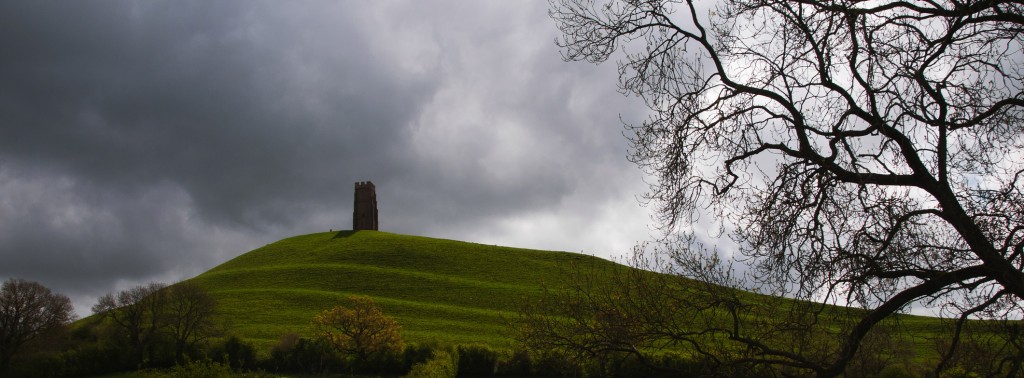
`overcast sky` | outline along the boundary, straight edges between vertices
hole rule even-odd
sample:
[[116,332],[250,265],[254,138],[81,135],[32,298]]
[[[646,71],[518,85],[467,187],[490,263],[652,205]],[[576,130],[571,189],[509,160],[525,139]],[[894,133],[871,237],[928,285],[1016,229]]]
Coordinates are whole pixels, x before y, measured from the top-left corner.
[[580,252],[607,257],[626,255],[634,244],[652,238],[650,212],[636,200],[647,188],[639,169],[628,161],[622,121],[639,122],[647,115],[641,102],[617,93],[615,64],[564,63],[553,40],[559,35],[543,2],[396,2],[202,2],[72,2],[0,1],[0,280],[15,277],[38,281],[72,297],[79,315],[87,315],[97,295],[151,281],[171,282],[191,277],[249,250],[291,235],[351,228],[353,182],[369,179],[376,183],[382,231],[520,247]]

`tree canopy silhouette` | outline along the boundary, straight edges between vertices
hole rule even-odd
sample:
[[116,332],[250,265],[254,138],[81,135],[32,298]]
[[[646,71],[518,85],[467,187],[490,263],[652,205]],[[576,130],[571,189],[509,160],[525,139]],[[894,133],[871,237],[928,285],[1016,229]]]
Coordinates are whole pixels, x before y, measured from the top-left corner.
[[64,326],[75,318],[70,299],[62,294],[54,293],[48,288],[36,282],[13,278],[4,281],[0,289],[0,376],[6,376],[12,357],[23,345],[44,333]]
[[[1024,294],[1024,92],[1024,4],[1016,1],[898,1],[894,2],[729,0],[712,9],[701,9],[692,1],[638,0],[606,1],[562,0],[553,2],[551,14],[563,35],[558,41],[566,60],[602,62],[617,56],[621,89],[644,100],[653,113],[647,121],[627,127],[632,147],[631,159],[655,179],[646,198],[655,205],[666,234],[683,235],[661,268],[716,284],[708,288],[739,287],[792,298],[860,307],[866,311],[845,313],[853,319],[839,330],[819,330],[836,342],[819,341],[813,349],[777,341],[811,328],[833,311],[811,305],[775,323],[755,325],[744,312],[754,308],[737,296],[719,296],[717,311],[733,315],[735,323],[717,330],[718,337],[757,353],[730,359],[751,364],[783,364],[830,377],[844,372],[864,339],[879,323],[911,306],[931,306],[956,321],[952,341],[935,370],[948,368],[969,317],[1009,321],[1021,317]],[[714,251],[706,251],[706,236],[691,224],[712,218],[714,231],[736,246],[735,255],[747,268],[737,270]],[[1020,372],[1021,341],[1012,335],[1007,362],[996,370]]]

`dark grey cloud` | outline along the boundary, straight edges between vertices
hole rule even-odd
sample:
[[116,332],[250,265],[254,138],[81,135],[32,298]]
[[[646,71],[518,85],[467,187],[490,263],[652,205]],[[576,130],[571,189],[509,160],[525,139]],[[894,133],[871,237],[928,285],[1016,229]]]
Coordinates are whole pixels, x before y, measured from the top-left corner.
[[563,63],[552,41],[557,34],[542,4],[294,2],[184,2],[0,2],[0,277],[36,279],[74,296],[81,313],[94,297],[119,286],[155,280],[174,280],[193,275],[250,249],[292,234],[350,227],[352,182],[369,179],[377,183],[384,230],[517,246],[618,254],[646,235],[647,216],[633,198],[645,189],[637,169],[627,162],[619,118],[642,119],[641,105],[616,93],[614,67]]
[[[362,157],[377,153],[373,141],[394,139],[430,90],[427,83],[387,71],[387,65],[370,60],[352,60],[330,54],[312,55],[317,49],[332,48],[358,54],[367,51],[367,41],[343,38],[355,34],[342,27],[320,36],[335,42],[326,47],[308,33],[283,42],[274,30],[254,31],[272,9],[207,9],[205,4],[176,7],[141,5],[158,9],[124,9],[128,4],[104,3],[113,10],[94,10],[91,4],[76,4],[86,9],[12,10],[4,14],[21,20],[22,32],[2,33],[12,40],[0,42],[7,52],[27,43],[24,36],[43,35],[26,54],[13,54],[2,65],[4,106],[0,147],[6,159],[32,161],[73,172],[76,176],[114,187],[148,186],[167,180],[183,186],[196,202],[202,216],[249,225],[272,222],[288,213],[274,198],[323,196],[323,177],[335,177],[335,185],[352,180],[330,170],[339,163],[353,165]],[[52,14],[82,15],[83,22],[75,18],[50,20]],[[310,74],[320,76],[310,83],[301,76]],[[56,31],[48,30],[53,23],[60,25]],[[58,50],[70,48],[63,57]]]

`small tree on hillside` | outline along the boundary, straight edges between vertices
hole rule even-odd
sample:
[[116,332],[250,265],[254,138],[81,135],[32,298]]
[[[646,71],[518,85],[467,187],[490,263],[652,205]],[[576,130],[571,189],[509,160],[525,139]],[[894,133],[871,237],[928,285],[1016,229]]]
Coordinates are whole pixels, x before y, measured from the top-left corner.
[[118,292],[116,296],[112,294],[107,294],[101,297],[96,305],[92,307],[93,312],[103,317],[111,319],[116,326],[127,334],[128,342],[132,350],[134,362],[140,365],[145,363],[146,352],[151,348],[158,333],[164,324],[166,297],[165,285],[161,283],[153,283],[143,286],[138,286]]
[[216,301],[202,288],[194,283],[182,282],[167,288],[167,327],[175,343],[176,362],[180,363],[184,362],[184,355],[189,349],[194,348],[196,344],[212,335],[215,327],[213,317],[216,307]]
[[656,294],[649,289],[667,289],[673,283],[663,279],[658,285],[639,286],[634,284],[650,282],[630,279],[636,272],[618,268],[606,269],[573,263],[565,273],[569,278],[569,286],[561,288],[544,288],[542,294],[534,300],[523,301],[518,318],[514,323],[514,338],[529,350],[541,353],[555,353],[580,366],[594,362],[601,376],[614,375],[617,363],[627,358],[646,358],[645,352],[655,350],[658,334],[649,332],[646,326],[656,324],[663,325],[668,319],[653,321],[653,317],[662,315],[665,311],[646,311],[652,309],[632,300],[657,300],[660,306],[669,306],[664,295]]
[[153,283],[124,290],[117,293],[104,295],[93,308],[94,313],[111,320],[115,328],[123,332],[132,351],[133,362],[141,366],[153,361],[170,362],[172,349],[177,364],[183,362],[185,354],[198,343],[214,334],[216,328],[212,318],[216,308],[216,302],[202,287],[188,282],[183,282],[168,287],[161,283]]
[[26,342],[48,331],[65,325],[74,318],[73,309],[69,298],[65,295],[54,293],[49,289],[38,283],[17,279],[10,279],[5,281],[0,289],[0,376],[5,376],[12,357]]
[[362,296],[352,296],[350,307],[338,306],[314,316],[313,323],[318,338],[322,338],[341,354],[354,357],[359,361],[367,361],[370,357],[393,353],[400,353],[404,347],[404,342],[400,335],[400,325],[392,317],[385,315],[370,297]]

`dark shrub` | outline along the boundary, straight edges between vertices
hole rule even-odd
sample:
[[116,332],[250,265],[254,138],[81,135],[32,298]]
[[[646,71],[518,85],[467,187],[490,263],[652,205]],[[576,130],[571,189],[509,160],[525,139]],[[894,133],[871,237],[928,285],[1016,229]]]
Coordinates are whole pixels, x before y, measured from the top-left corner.
[[461,345],[457,348],[458,358],[458,375],[462,377],[473,377],[494,376],[496,372],[496,367],[498,355],[495,351],[484,345]]
[[256,358],[255,347],[250,343],[244,341],[236,336],[231,336],[220,345],[213,348],[211,352],[213,359],[224,363],[235,369],[251,369],[256,367]]
[[271,371],[322,375],[341,370],[342,362],[336,355],[331,347],[322,341],[301,338],[294,334],[290,334],[282,337],[278,344],[271,350],[271,357],[266,368]]
[[403,353],[403,367],[404,371],[409,371],[413,365],[426,362],[432,357],[434,350],[440,349],[436,345],[430,344],[408,344]]
[[400,354],[393,352],[383,352],[371,355],[365,360],[361,361],[353,359],[349,359],[350,363],[350,371],[357,373],[380,376],[401,375],[405,373],[409,370],[405,365],[405,359],[404,352]]
[[294,352],[301,338],[298,334],[293,333],[282,335],[277,344],[272,347],[269,360],[265,363],[264,368],[273,372],[300,372],[294,361]]
[[571,378],[583,376],[583,368],[580,364],[569,357],[560,353],[548,352],[532,358],[533,366],[532,372],[534,376],[553,378]]
[[519,349],[514,351],[502,353],[496,363],[495,370],[495,375],[509,377],[524,377],[532,375],[532,360],[530,355],[527,351]]
[[59,353],[37,354],[19,357],[9,373],[9,377],[70,377],[97,376],[120,372],[130,371],[136,369],[135,362],[127,356],[125,349],[117,349],[105,344],[93,343],[88,343],[76,346]]

